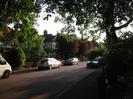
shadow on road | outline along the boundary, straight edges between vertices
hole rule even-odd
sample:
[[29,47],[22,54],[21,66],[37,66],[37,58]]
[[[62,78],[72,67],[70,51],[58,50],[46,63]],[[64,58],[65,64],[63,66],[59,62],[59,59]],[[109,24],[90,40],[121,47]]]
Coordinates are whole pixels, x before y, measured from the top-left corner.
[[101,72],[99,71],[95,71],[97,72],[94,72],[84,78],[71,88],[58,97],[58,99],[98,99],[98,83],[97,81],[99,76]]

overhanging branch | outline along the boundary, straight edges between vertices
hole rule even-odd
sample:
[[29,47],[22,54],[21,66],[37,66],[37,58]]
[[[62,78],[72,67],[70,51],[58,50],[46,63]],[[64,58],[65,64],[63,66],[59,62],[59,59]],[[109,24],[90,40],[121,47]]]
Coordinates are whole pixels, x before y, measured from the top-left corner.
[[126,21],[128,22],[118,27],[115,27],[115,30],[118,30],[123,28],[127,26],[133,21],[133,17],[128,21]]

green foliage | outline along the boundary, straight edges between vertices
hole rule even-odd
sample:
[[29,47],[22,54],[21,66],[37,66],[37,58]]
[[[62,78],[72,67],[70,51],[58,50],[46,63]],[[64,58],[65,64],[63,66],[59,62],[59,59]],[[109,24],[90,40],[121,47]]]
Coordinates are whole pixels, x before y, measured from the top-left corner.
[[[47,53],[45,52],[43,46],[44,48],[44,38],[39,36],[40,35],[36,35],[35,39],[37,39],[33,42],[32,42],[34,45],[29,52],[30,55],[29,56],[30,58],[35,57],[43,57],[47,56]],[[34,53],[34,54],[33,55],[33,53]]]
[[64,24],[65,25],[62,29],[61,32],[71,34],[69,33],[74,33],[76,29],[75,25],[75,21],[72,15],[67,13],[64,13],[64,11],[62,16],[62,12],[60,16],[56,16],[54,21],[57,23],[58,22],[60,22]]
[[65,36],[64,34],[64,39],[69,43],[73,43],[76,38],[74,35],[72,35],[66,34]]
[[92,59],[96,57],[101,56],[106,57],[108,53],[108,50],[105,44],[106,43],[98,43],[97,46],[94,47],[94,49],[90,50],[88,54],[89,57],[87,58]]
[[76,16],[75,18],[72,14],[63,12],[63,16],[62,14],[57,16],[54,21],[56,22],[60,22],[66,25],[62,28],[61,32],[70,34],[71,33],[75,33],[75,30],[78,30],[80,32],[82,39],[87,39],[85,40],[92,38],[90,39],[94,39],[96,40],[100,38],[101,34],[100,32],[101,32],[100,26],[96,23],[98,23],[98,19],[93,16],[90,16],[88,19],[88,24],[76,24],[77,20],[76,22]]
[[19,20],[16,20],[14,24],[14,28],[13,32],[9,33],[12,35],[4,35],[4,40],[2,40],[3,43],[9,45],[11,45],[15,50],[16,48],[17,54],[18,52],[19,58],[18,56],[19,65],[24,65],[26,61],[32,58],[33,57],[37,57],[46,56],[46,53],[43,48],[44,46],[44,38],[39,36],[38,33],[35,28],[33,28],[34,19],[31,19],[26,16],[20,16]]
[[[36,55],[40,56],[45,54],[44,50],[43,49],[43,41],[44,39],[39,37],[39,36],[37,32],[33,27],[33,25],[35,22],[37,17],[40,10],[40,6],[35,2],[37,1],[31,0],[2,0],[0,4],[0,29],[2,26],[6,26],[8,24],[12,24],[13,22],[14,28],[13,33],[9,33],[12,35],[5,35],[0,36],[1,37],[1,41],[5,44],[10,45],[15,49],[19,56],[19,61],[20,65],[24,65],[27,59],[28,58],[32,56],[33,54]],[[37,50],[32,50],[35,49]],[[31,53],[32,52],[34,53]]]
[[18,24],[18,21],[15,25],[15,27],[14,25],[16,32],[17,30],[16,34],[16,38],[17,38],[20,45],[27,57],[27,59],[29,59],[33,57],[33,56],[36,57],[46,56],[46,53],[43,48],[44,46],[44,38],[39,36],[38,33],[34,27],[33,29],[33,20],[30,20],[24,17],[21,19],[21,23]]
[[7,25],[6,24],[14,22],[14,20],[18,19],[19,16],[33,16],[33,14],[38,13],[40,9],[38,5],[33,1],[35,0],[2,0],[0,6],[0,10],[1,8],[0,13],[0,28],[2,24],[3,25]]
[[0,31],[0,41],[1,41],[5,40],[5,36],[4,36],[2,31]]
[[[49,12],[57,11],[60,15],[65,16],[65,13],[69,13],[76,17],[78,23],[82,24],[84,23],[88,24],[89,22],[88,18],[92,16],[94,17],[96,16],[97,18],[101,18],[101,17],[104,13],[104,12],[108,10],[108,7],[110,10],[112,6],[114,10],[114,12],[113,13],[115,18],[115,22],[121,22],[123,20],[127,21],[129,16],[129,18],[133,17],[131,16],[133,12],[132,11],[132,7],[133,1],[129,0],[124,0],[126,1],[121,0],[117,1],[119,0],[107,0],[109,1],[105,0],[104,1],[98,0],[92,0],[89,2],[86,0],[73,0],[69,1],[63,0],[45,0],[47,1],[43,1],[39,3],[48,4],[48,6],[46,10],[49,9]],[[111,3],[112,5],[110,8]],[[114,5],[115,3],[115,7]],[[109,11],[108,13],[110,13]],[[100,23],[100,20],[99,21]]]
[[19,63],[19,58],[17,50],[13,48],[14,49],[2,49],[1,54],[2,52],[2,55],[11,66],[12,68],[13,69],[21,65]]
[[89,55],[89,59],[93,59],[98,56],[103,56],[104,50],[102,49],[97,49],[99,48],[95,49],[94,49],[90,51]]
[[24,52],[20,46],[19,48],[18,46],[17,51],[19,55],[19,64],[20,66],[24,66],[26,61],[26,56]]
[[118,45],[118,52],[117,53],[120,58],[120,60],[124,65],[128,67],[128,70],[131,70],[129,69],[133,70],[133,65],[132,67],[133,63],[132,61],[133,59],[133,46],[132,48],[133,44],[133,36],[128,37],[130,38],[121,39],[119,44]]
[[67,35],[58,35],[57,38],[57,44],[58,42],[57,48],[58,46],[57,52],[61,57],[67,59],[65,58],[73,57],[78,53],[79,47],[79,40],[73,35],[65,34]]

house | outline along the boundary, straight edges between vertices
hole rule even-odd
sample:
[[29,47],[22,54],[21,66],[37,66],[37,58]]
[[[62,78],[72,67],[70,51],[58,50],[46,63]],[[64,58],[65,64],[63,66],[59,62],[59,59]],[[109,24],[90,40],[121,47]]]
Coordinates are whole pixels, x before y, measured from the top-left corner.
[[48,49],[52,50],[56,50],[57,48],[56,36],[52,35],[53,34],[48,34],[44,32],[44,35],[43,35],[45,39],[44,42],[45,40],[45,44],[44,49],[50,50]]

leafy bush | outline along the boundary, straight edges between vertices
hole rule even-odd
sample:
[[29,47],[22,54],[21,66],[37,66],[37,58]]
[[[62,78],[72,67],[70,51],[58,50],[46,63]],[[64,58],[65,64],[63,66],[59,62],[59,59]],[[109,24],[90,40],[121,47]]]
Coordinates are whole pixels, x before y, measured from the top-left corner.
[[97,49],[92,49],[89,53],[89,57],[87,58],[92,59],[99,56],[103,56],[104,54],[104,49],[103,49],[95,48]]
[[26,56],[23,50],[19,47],[17,48],[19,55],[19,65],[24,66],[26,61]]
[[4,51],[2,55],[11,66],[13,69],[19,66],[19,56],[17,50],[13,49],[7,49],[6,51],[5,49],[5,53]]

